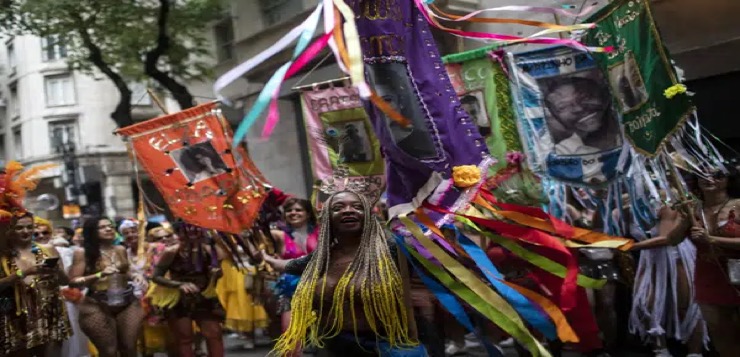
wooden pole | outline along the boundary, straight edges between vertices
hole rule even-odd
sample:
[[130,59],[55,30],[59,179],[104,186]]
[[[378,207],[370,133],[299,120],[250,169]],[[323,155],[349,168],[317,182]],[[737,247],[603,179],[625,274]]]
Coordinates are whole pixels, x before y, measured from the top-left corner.
[[[680,173],[670,156],[665,162],[670,166],[673,184],[675,185],[680,197],[676,205],[676,210],[684,210],[690,221],[692,227],[698,227],[700,226],[695,216],[695,213],[690,202],[694,201],[689,194],[684,188],[679,178]],[[678,245],[685,239],[685,235],[678,235],[681,239],[677,241],[675,239],[669,242],[671,245]]]
[[147,92],[150,97],[165,115],[169,114],[163,103],[160,99],[154,92],[151,88],[147,88]]

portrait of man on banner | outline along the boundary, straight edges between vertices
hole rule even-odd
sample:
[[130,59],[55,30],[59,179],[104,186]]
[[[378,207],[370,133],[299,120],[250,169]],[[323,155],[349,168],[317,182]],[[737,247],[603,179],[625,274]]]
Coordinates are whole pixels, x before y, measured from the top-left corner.
[[411,125],[404,127],[398,123],[384,116],[395,144],[406,153],[418,159],[432,158],[436,156],[436,150],[425,119],[405,65],[401,63],[377,63],[367,67],[368,77],[377,93],[381,97],[402,115],[411,121]]
[[519,107],[518,115],[529,166],[540,175],[566,183],[596,187],[612,181],[624,170],[628,162],[618,160],[624,148],[622,133],[614,99],[610,90],[610,84],[590,54],[563,47],[556,47],[519,54],[510,57],[511,72],[514,77],[513,93],[517,99],[513,102]]
[[[366,178],[378,198],[385,188],[385,164],[380,152],[380,143],[376,137],[356,89],[352,87],[333,86],[329,88],[307,90],[301,91],[304,121],[308,143],[311,153],[312,170],[318,185],[333,176],[340,167],[346,170],[350,180]],[[314,193],[317,203],[323,201],[319,191]]]
[[491,136],[491,123],[487,113],[484,96],[482,91],[473,91],[460,96],[460,103],[464,110],[468,113],[470,118],[477,126],[481,136],[486,137]]
[[621,145],[619,125],[617,117],[612,109],[611,95],[598,69],[593,68],[586,71],[538,79],[538,83],[543,96],[546,122],[555,147],[555,153],[559,155],[579,155],[596,153],[613,149]]
[[648,101],[648,94],[638,65],[632,52],[628,52],[625,56],[625,60],[609,69],[609,78],[612,89],[612,91],[621,104],[620,108],[623,113],[629,112],[637,109]]

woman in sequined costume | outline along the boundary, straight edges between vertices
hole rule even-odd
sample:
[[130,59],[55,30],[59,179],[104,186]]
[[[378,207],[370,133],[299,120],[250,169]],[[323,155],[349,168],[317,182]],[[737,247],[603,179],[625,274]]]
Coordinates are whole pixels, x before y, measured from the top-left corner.
[[5,228],[3,240],[7,240],[7,247],[2,253],[2,271],[0,271],[0,293],[2,316],[0,320],[0,356],[56,356],[61,348],[61,343],[71,335],[71,330],[63,299],[60,294],[60,285],[67,284],[67,278],[59,261],[51,267],[42,264],[46,258],[60,258],[54,247],[43,247],[33,242],[34,222],[30,212],[23,215],[15,218]]
[[123,246],[114,245],[116,234],[114,223],[106,218],[92,218],[85,221],[83,225],[84,249],[75,250],[73,265],[70,270],[70,277],[75,285],[88,287],[86,295],[79,305],[79,320],[81,328],[98,350],[100,357],[109,357],[124,356],[133,357],[137,356],[137,343],[144,315],[141,305],[135,296],[132,284],[131,271],[126,250]]
[[221,323],[224,319],[224,312],[215,293],[216,282],[221,276],[220,262],[225,255],[215,244],[209,245],[206,237],[199,227],[185,226],[184,231],[178,234],[180,240],[178,244],[165,248],[154,270],[152,282],[163,288],[174,290],[177,297],[174,305],[164,311],[171,331],[175,337],[179,357],[195,357],[193,346],[194,339],[193,322],[197,324],[206,342],[209,357],[224,357],[224,349]]

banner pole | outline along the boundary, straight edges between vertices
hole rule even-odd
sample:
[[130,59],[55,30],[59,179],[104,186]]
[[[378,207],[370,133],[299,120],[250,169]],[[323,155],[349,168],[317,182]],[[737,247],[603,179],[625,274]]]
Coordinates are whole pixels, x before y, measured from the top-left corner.
[[168,115],[169,113],[160,99],[154,92],[151,88],[147,88],[147,92],[150,97],[165,115]]

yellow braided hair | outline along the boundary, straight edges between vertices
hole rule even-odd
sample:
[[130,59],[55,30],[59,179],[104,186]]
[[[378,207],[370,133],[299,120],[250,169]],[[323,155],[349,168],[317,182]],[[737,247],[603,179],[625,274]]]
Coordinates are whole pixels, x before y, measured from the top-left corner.
[[[362,305],[362,313],[374,333],[393,347],[412,347],[418,343],[410,339],[408,332],[408,325],[402,280],[388,245],[387,236],[380,222],[373,216],[371,203],[362,195],[357,195],[363,204],[364,222],[361,242],[354,258],[338,282],[333,294],[332,305],[325,308],[323,304],[326,284],[324,277],[329,265],[332,240],[330,218],[330,205],[338,192],[329,197],[322,209],[320,217],[320,231],[318,245],[301,278],[291,302],[291,321],[289,327],[278,340],[273,351],[279,355],[286,355],[307,343],[322,348],[325,340],[337,336],[342,330],[345,314],[349,313],[356,327],[355,301],[358,294]],[[316,297],[317,285],[321,283],[320,296]],[[318,304],[318,310],[313,309]]]

